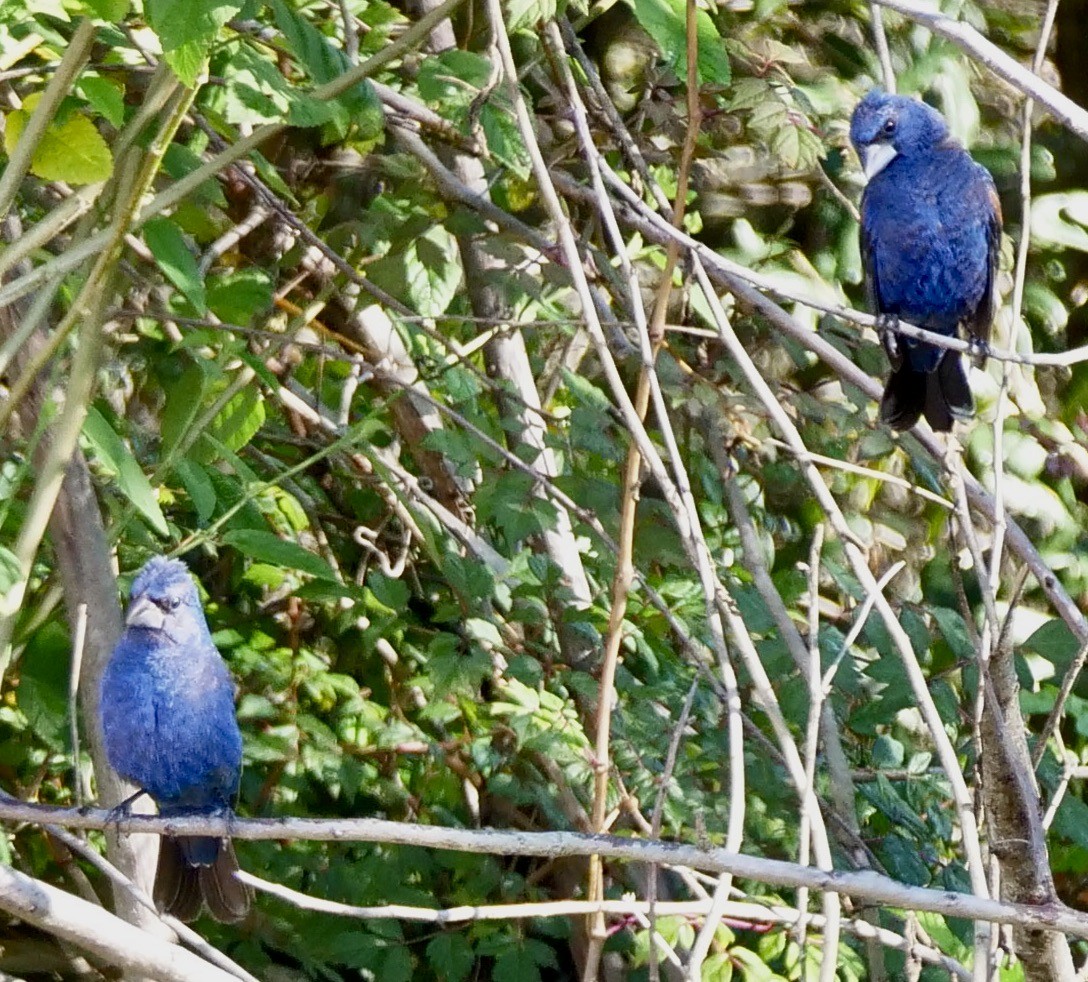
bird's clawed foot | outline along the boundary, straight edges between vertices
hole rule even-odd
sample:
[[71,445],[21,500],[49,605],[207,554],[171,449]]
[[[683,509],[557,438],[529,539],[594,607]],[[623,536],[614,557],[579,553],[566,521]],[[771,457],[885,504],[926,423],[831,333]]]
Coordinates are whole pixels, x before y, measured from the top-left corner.
[[140,789],[109,810],[106,817],[105,822],[106,827],[114,826],[114,831],[120,832],[119,826],[122,820],[130,817],[132,813],[131,808],[134,802],[146,793],[143,789]]
[[898,318],[896,314],[881,313],[876,316],[876,331],[893,370],[897,369],[902,365],[903,354],[898,335]]
[[986,339],[973,334],[969,334],[968,339],[968,348],[967,353],[973,365],[978,368],[983,368],[987,359],[990,355],[990,346]]

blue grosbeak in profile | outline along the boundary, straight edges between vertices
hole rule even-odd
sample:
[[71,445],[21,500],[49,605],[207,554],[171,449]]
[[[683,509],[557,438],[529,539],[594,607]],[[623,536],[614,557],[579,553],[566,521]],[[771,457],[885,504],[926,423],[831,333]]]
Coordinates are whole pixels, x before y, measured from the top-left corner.
[[[194,583],[184,563],[157,556],[145,565],[134,580],[123,633],[110,658],[101,682],[100,711],[108,759],[116,771],[154,799],[163,816],[228,813],[240,780],[242,743],[234,709],[234,684],[211,638]],[[216,919],[231,923],[246,917],[252,893],[235,875],[239,866],[230,840],[206,837],[162,837],[155,883],[155,899],[159,908],[188,922],[198,916],[204,903]]]
[[953,338],[964,324],[970,341],[984,354],[995,309],[994,285],[1000,248],[1001,210],[991,175],[951,138],[942,114],[922,102],[874,89],[855,107],[849,135],[859,155],[868,181],[861,205],[861,248],[870,306],[880,319],[882,339],[892,367],[880,406],[880,420],[895,429],[910,429],[923,414],[934,431],[950,431],[954,419],[968,419],[974,412],[974,402],[960,353],[895,334],[891,328],[897,318]]

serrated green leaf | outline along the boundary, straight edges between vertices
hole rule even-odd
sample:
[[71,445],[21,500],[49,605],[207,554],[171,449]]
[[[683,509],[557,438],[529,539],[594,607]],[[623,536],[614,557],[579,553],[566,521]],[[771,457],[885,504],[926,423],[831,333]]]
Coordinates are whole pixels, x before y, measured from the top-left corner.
[[166,218],[155,218],[146,223],[143,230],[144,239],[160,268],[169,281],[174,284],[201,314],[207,310],[204,283],[196,260],[189,248],[182,233],[175,223]]
[[155,531],[163,537],[170,533],[152,486],[129,448],[113,429],[96,407],[90,406],[82,430],[100,463],[114,474],[117,487]]
[[[674,71],[683,77],[687,42],[685,0],[632,0],[636,18],[641,26],[649,33]],[[728,86],[732,80],[731,68],[724,42],[706,11],[697,11],[697,27],[698,49],[697,69],[700,82]]]
[[317,101],[297,86],[290,83],[269,60],[259,55],[246,45],[235,45],[223,60],[224,83],[222,89],[225,119],[236,124],[256,124],[286,120],[297,126],[317,126],[334,120],[345,127],[349,121],[348,112],[338,100]]
[[511,170],[517,178],[523,181],[527,180],[531,173],[531,161],[510,108],[501,104],[499,99],[491,99],[480,110],[480,124],[492,155]]
[[[280,0],[270,0],[277,26],[283,34],[287,45],[315,83],[324,84],[333,81],[348,69],[349,63],[345,54],[307,20]],[[372,85],[364,80],[339,95],[335,101],[347,112],[347,119],[357,128],[362,139],[373,139],[383,128],[384,116],[380,101]],[[293,103],[292,112],[300,115],[295,125],[315,125],[309,120],[320,111],[316,102],[305,97]]]
[[[164,53],[177,52],[186,47],[191,48],[190,57],[198,54],[202,63],[219,29],[242,7],[242,0],[145,0],[144,9],[150,26],[160,40]],[[186,79],[179,74],[179,78],[188,85],[192,85],[192,79]]]
[[[89,184],[106,180],[112,172],[113,160],[109,147],[89,118],[77,113],[69,116],[62,122],[53,121],[47,128],[34,152],[30,168],[34,175],[48,181],[64,181],[71,184]],[[11,156],[17,146],[39,96],[34,96],[25,100],[23,108],[7,114],[4,138],[5,151]]]
[[790,123],[787,123],[776,130],[770,141],[770,149],[781,161],[786,167],[792,170],[797,168],[800,160],[801,152],[801,142],[798,128]]
[[280,0],[270,0],[270,5],[278,27],[288,47],[313,81],[319,84],[330,82],[341,74],[346,69],[346,60],[342,52],[331,44],[328,39],[306,19]]
[[438,976],[450,982],[459,982],[468,977],[475,963],[475,957],[471,945],[462,933],[447,932],[439,934],[430,941],[426,948],[427,960]]
[[208,435],[232,452],[236,452],[250,442],[265,421],[265,409],[263,397],[259,389],[254,386],[244,388],[230,399],[214,418],[208,429]]
[[326,561],[298,544],[281,539],[273,533],[254,529],[237,529],[223,535],[223,541],[250,557],[272,565],[294,570],[322,579],[337,581],[336,573]]
[[67,742],[69,645],[63,631],[55,624],[36,634],[20,661],[21,675],[17,691],[18,705],[25,714],[36,739],[41,739],[56,752],[63,751]]
[[439,316],[444,313],[460,287],[462,279],[458,248],[454,238],[443,226],[433,226],[400,249],[372,265],[372,275],[376,282],[387,285],[391,292],[401,295],[416,312],[424,316]]

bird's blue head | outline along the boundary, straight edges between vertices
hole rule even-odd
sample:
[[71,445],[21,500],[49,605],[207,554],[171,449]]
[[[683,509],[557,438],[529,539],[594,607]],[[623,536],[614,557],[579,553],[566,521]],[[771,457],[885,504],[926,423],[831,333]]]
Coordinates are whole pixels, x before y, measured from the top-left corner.
[[152,559],[140,570],[133,582],[130,595],[131,600],[126,616],[126,627],[164,634],[175,641],[189,640],[199,636],[206,636],[208,632],[196,587],[186,565],[180,561],[159,556]]
[[908,157],[927,150],[943,142],[948,136],[948,128],[942,114],[921,101],[907,97],[889,94],[875,87],[856,106],[851,120],[850,137],[862,163],[866,177],[869,181],[897,156]]

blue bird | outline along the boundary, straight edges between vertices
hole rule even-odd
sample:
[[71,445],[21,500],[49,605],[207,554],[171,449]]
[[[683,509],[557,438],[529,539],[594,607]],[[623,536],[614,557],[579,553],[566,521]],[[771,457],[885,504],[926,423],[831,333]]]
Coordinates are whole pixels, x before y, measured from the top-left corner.
[[[101,682],[100,711],[108,759],[117,772],[155,800],[162,815],[227,814],[240,782],[242,743],[234,709],[234,686],[225,663],[212,642],[194,582],[183,562],[157,557],[149,561],[134,579],[123,633],[111,655]],[[236,922],[246,916],[252,899],[250,889],[234,876],[239,866],[230,840],[205,837],[161,838],[154,897],[159,908],[188,922],[199,915],[203,903],[219,921]]]
[[999,200],[991,175],[951,138],[942,114],[922,102],[874,89],[855,107],[849,133],[868,179],[861,206],[861,247],[869,305],[881,320],[881,338],[893,368],[880,405],[880,419],[894,429],[910,429],[923,414],[934,431],[950,431],[953,421],[972,417],[974,402],[960,353],[894,334],[892,328],[897,318],[953,338],[964,325],[970,342],[984,357],[995,309],[994,283],[998,264],[1002,220]]

